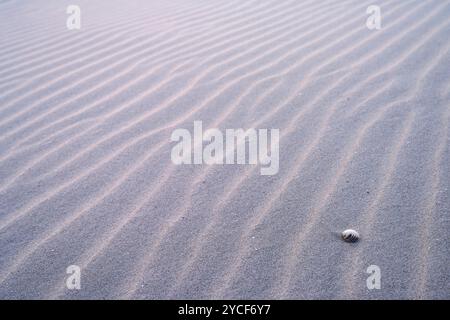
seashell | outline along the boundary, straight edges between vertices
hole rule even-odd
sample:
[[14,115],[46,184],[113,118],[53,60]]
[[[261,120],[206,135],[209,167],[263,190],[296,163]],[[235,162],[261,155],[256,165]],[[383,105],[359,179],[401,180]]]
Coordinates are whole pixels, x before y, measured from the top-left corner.
[[360,237],[358,232],[352,229],[346,229],[348,230],[344,230],[341,235],[343,240],[347,242],[354,242],[358,241]]

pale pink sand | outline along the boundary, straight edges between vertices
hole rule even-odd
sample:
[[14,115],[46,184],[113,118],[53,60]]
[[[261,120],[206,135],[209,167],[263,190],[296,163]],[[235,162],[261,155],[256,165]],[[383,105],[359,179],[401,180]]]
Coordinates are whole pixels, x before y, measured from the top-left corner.
[[[342,298],[381,299],[427,298],[450,299],[449,139],[450,93],[450,0],[376,1],[382,11],[382,30],[368,30],[366,8],[375,1],[355,0],[295,1],[256,0],[96,1],[80,0],[82,30],[66,30],[66,8],[72,1],[0,1],[0,298],[59,298],[63,299],[98,298],[270,298]],[[257,165],[172,165],[170,134],[177,128],[191,128],[195,119],[212,128],[280,128],[280,169],[277,175],[262,176]],[[65,288],[66,269],[70,264],[81,267],[81,289],[72,291]],[[366,289],[366,268],[376,264],[381,270],[381,290]],[[361,241],[351,245],[340,240],[339,232],[350,227],[360,231]]]

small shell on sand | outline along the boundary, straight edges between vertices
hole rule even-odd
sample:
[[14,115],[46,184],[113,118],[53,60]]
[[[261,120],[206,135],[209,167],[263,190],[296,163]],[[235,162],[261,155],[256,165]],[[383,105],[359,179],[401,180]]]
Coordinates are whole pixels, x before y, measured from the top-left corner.
[[346,229],[348,230],[344,230],[341,235],[342,235],[342,239],[347,242],[354,242],[358,241],[360,237],[358,232],[352,229]]

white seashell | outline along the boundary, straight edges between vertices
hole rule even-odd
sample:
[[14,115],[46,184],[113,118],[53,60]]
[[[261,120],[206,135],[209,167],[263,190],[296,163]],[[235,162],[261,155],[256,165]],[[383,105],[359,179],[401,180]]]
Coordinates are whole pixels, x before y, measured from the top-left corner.
[[344,230],[341,235],[342,235],[342,239],[347,242],[354,242],[358,241],[360,237],[358,232],[352,229],[346,229],[348,230]]

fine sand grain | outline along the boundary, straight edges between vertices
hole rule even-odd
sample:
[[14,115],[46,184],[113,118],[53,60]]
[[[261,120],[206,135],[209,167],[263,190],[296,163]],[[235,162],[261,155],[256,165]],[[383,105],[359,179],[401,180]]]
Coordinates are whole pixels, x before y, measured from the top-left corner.
[[[446,0],[173,0],[76,0],[81,10],[81,30],[66,29],[68,0],[0,1],[0,299],[188,298],[311,299],[450,299],[450,1]],[[191,130],[196,119],[206,128],[276,128],[280,130],[279,174],[264,177],[256,165],[172,165],[170,133],[182,127]],[[374,3],[381,7],[382,29],[368,30],[366,7]],[[72,264],[81,267],[81,290],[66,289],[66,268]],[[369,265],[380,266],[382,288],[369,290],[366,285]],[[354,244],[340,240],[340,231],[350,228],[357,230],[362,238]]]

